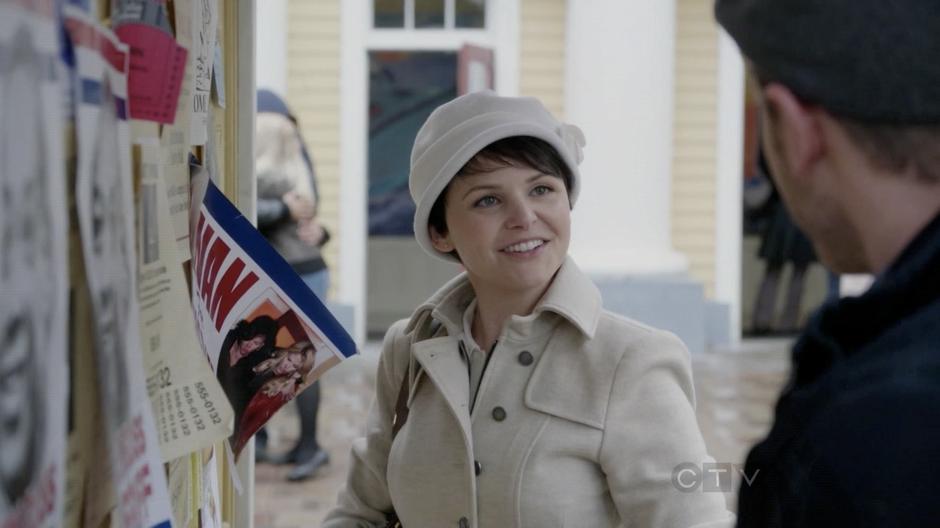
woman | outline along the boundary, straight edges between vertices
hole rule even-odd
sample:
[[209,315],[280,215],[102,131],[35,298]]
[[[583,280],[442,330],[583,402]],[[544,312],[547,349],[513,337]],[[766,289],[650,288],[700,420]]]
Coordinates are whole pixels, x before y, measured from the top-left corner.
[[259,316],[251,320],[242,320],[226,335],[218,358],[216,370],[217,377],[233,408],[236,426],[246,406],[254,391],[249,385],[254,375],[253,369],[259,364],[270,357],[274,347],[278,327],[276,321],[268,316]]
[[[262,89],[257,92],[255,163],[258,188],[258,229],[319,298],[325,301],[329,287],[330,272],[320,250],[330,237],[317,219],[318,201],[317,183],[313,163],[301,136],[296,118],[282,99],[272,91]],[[327,454],[320,446],[317,439],[317,424],[320,396],[319,381],[296,397],[301,436],[295,445],[283,456],[273,456],[266,451],[267,435],[264,429],[258,430],[256,460],[270,462],[295,464],[287,477],[290,481],[301,481],[313,476],[330,460]]]
[[418,133],[413,151],[410,190],[416,202],[415,233],[420,246],[434,256],[461,263],[467,271],[443,287],[407,320],[394,324],[386,336],[377,376],[377,400],[369,419],[366,437],[355,442],[347,484],[323,527],[383,526],[394,512],[404,527],[509,527],[717,526],[731,523],[721,493],[681,493],[671,480],[676,465],[709,461],[695,418],[688,353],[676,337],[604,311],[598,290],[567,256],[570,236],[570,211],[579,191],[578,165],[584,140],[578,128],[557,122],[535,98],[502,98],[487,92],[465,95],[435,110]]
[[249,401],[239,422],[237,438],[233,445],[233,451],[238,454],[250,438],[275,412],[294,396],[303,385],[307,374],[314,368],[316,349],[311,343],[305,341],[296,343],[287,349],[278,352],[270,359],[256,366],[254,370],[256,376],[253,385],[257,385],[257,389]]
[[[758,256],[766,262],[763,277],[754,304],[751,327],[751,333],[758,336],[776,333],[790,335],[799,334],[802,303],[805,279],[809,266],[817,260],[812,243],[793,221],[776,188],[764,155],[762,149],[758,155],[758,174],[766,180],[771,189],[771,193],[764,207],[768,221],[762,233]],[[778,294],[784,268],[788,262],[792,265],[784,306],[779,321],[775,317]]]
[[328,236],[317,220],[318,198],[316,180],[312,162],[299,131],[296,119],[283,101],[271,91],[262,89],[257,92],[258,113],[256,120],[255,166],[258,189],[258,218],[259,230],[319,298],[325,300],[329,284],[329,271],[320,249],[327,241]]

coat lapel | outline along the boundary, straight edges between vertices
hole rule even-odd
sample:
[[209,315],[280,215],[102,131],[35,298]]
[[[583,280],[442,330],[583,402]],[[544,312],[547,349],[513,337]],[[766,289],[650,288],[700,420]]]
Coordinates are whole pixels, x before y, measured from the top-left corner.
[[432,381],[447,403],[460,426],[468,446],[470,445],[469,384],[469,376],[467,367],[461,359],[458,350],[458,337],[445,336],[417,342],[413,346],[413,354],[425,373]]

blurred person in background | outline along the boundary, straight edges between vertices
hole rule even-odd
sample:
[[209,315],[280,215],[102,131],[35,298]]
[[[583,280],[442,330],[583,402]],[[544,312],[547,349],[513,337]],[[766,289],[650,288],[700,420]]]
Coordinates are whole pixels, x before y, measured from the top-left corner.
[[940,525],[940,506],[934,485],[940,460],[940,227],[940,3],[935,0],[788,0],[717,0],[716,18],[737,42],[746,59],[749,81],[760,95],[764,118],[762,138],[773,178],[794,219],[812,241],[822,263],[836,273],[872,273],[877,279],[867,292],[826,304],[811,320],[793,349],[793,373],[775,409],[775,421],[766,439],[751,449],[744,473],[756,477],[739,489],[739,527],[904,527]]
[[[765,180],[770,188],[770,193],[761,209],[767,218],[762,230],[759,257],[767,263],[754,305],[751,333],[755,335],[782,334],[789,335],[798,333],[805,281],[808,267],[817,260],[811,243],[793,221],[774,184],[762,148],[758,156],[757,177]],[[789,281],[784,288],[786,294],[782,312],[778,318],[776,314],[778,293],[782,286],[783,272],[788,263],[791,267]]]
[[[320,250],[329,238],[328,232],[317,221],[318,198],[315,174],[311,158],[302,139],[297,121],[283,100],[272,91],[262,89],[257,91],[257,108],[255,146],[255,170],[257,181],[257,213],[259,230],[294,269],[320,300],[325,302],[329,287],[329,271]],[[267,432],[263,429],[257,433],[257,461],[294,465],[287,477],[290,481],[300,481],[314,476],[320,468],[329,462],[328,454],[319,445],[317,439],[317,417],[320,400],[320,385],[318,381],[295,397],[300,423],[300,439],[286,454],[275,456],[267,452]]]

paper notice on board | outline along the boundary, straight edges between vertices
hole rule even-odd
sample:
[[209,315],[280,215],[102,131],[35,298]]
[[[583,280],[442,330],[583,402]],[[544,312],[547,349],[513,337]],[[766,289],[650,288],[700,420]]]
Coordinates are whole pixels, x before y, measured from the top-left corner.
[[202,346],[210,360],[235,412],[234,432],[230,440],[237,457],[249,439],[277,409],[311,384],[328,369],[355,353],[355,343],[338,322],[287,263],[209,179],[204,169],[194,166],[193,195],[192,302]]
[[[177,255],[181,263],[190,259],[189,238],[190,173],[189,166],[192,88],[192,70],[187,66],[181,87],[174,123],[163,128],[160,141],[165,155],[163,168],[171,219],[177,244]],[[190,0],[175,0],[174,7],[178,44],[188,49],[192,47],[191,32],[191,7]]]
[[209,459],[206,463],[203,471],[201,505],[200,512],[201,528],[223,528],[221,517],[221,509],[218,462],[217,464],[218,456],[215,449],[213,449]]
[[216,35],[218,26],[218,17],[217,0],[191,0],[191,18],[192,44],[190,50],[190,59],[189,63],[192,75],[192,89],[190,129],[190,140],[192,145],[204,145],[208,139],[208,113],[210,109],[210,99],[212,76],[212,67],[215,54]]
[[225,75],[223,54],[221,42],[217,41],[215,47],[215,58],[213,64],[212,84],[215,95],[215,99],[219,107],[225,108],[226,104],[225,87]]
[[187,454],[170,462],[168,466],[168,486],[176,525],[182,527],[188,527],[193,516],[191,505],[192,484],[191,455]]
[[207,447],[229,435],[228,424],[232,416],[231,407],[217,380],[197,340],[183,269],[176,254],[176,243],[170,220],[162,175],[161,148],[144,144],[141,148],[141,178],[138,213],[140,326],[147,391],[152,402],[163,461],[170,461],[190,452]]
[[126,120],[128,48],[111,32],[81,10],[65,5],[65,25],[74,50],[77,70],[76,115],[78,146],[76,200],[87,281],[94,315],[94,343],[99,391],[116,499],[116,522],[123,528],[170,527],[172,515],[150,400],[146,393],[138,323],[139,317],[135,256],[129,134]]
[[190,146],[189,137],[188,106],[184,103],[178,108],[176,121],[173,126],[164,126],[160,140],[164,158],[162,167],[166,191],[170,219],[173,229],[173,235],[176,245],[176,254],[180,264],[190,259],[189,238],[189,213],[190,195],[189,158]]
[[62,525],[67,435],[68,375],[68,271],[67,212],[62,142],[64,97],[58,41],[58,21],[52,1],[26,3],[0,2],[0,153],[0,232],[3,247],[0,251],[0,338],[4,342],[0,350],[0,526],[48,527]]

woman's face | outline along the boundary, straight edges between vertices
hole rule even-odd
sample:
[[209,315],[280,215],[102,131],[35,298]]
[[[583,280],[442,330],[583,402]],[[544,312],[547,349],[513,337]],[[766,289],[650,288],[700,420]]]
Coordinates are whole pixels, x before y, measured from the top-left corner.
[[288,353],[283,359],[274,366],[273,370],[276,375],[287,375],[299,371],[302,366],[304,358],[304,354],[300,351]]
[[265,337],[262,335],[257,335],[246,341],[241,341],[241,350],[244,355],[250,354],[260,349],[265,343]]
[[448,233],[441,236],[432,229],[431,238],[436,249],[445,253],[456,249],[475,289],[482,289],[499,294],[523,293],[545,288],[566,257],[570,240],[570,211],[567,191],[562,178],[545,174],[526,166],[501,166],[489,172],[460,176],[452,181],[445,196]]

